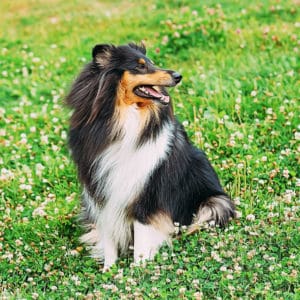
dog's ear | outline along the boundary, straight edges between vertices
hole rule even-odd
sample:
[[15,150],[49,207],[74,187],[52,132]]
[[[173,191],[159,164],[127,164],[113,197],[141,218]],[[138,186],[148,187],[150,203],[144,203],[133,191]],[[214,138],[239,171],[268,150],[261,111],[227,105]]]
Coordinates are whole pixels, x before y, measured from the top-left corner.
[[96,62],[102,67],[106,67],[108,64],[112,55],[113,46],[108,44],[99,44],[95,46],[92,51],[92,56],[95,62]]
[[134,43],[129,43],[128,45],[132,48],[139,51],[143,54],[146,55],[146,48],[144,43],[142,41],[140,45],[138,45]]

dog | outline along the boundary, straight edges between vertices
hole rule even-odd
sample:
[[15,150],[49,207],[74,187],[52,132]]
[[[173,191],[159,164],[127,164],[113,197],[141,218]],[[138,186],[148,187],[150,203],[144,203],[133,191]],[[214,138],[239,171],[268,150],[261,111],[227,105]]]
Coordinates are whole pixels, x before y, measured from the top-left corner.
[[177,72],[157,67],[146,55],[145,45],[130,44],[118,46],[107,44],[96,45],[92,51],[92,60],[85,67],[74,83],[66,97],[66,104],[73,110],[70,121],[69,142],[70,151],[78,170],[78,177],[83,187],[81,219],[89,229],[81,238],[82,242],[90,246],[92,257],[104,260],[104,269],[109,268],[133,243],[134,261],[138,263],[153,258],[162,244],[170,242],[176,223],[192,228],[197,224],[207,222],[222,226],[235,216],[234,204],[222,188],[217,175],[203,151],[199,150],[192,145],[183,127],[174,116],[171,99],[166,88],[177,86],[183,77]]

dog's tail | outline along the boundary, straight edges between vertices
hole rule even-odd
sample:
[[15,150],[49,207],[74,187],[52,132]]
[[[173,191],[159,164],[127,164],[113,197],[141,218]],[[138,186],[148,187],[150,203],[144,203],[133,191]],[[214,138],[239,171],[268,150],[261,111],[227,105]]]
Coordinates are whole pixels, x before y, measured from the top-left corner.
[[205,203],[200,206],[192,224],[189,227],[187,233],[191,234],[198,230],[202,223],[207,223],[210,225],[215,225],[223,227],[228,223],[230,219],[235,217],[236,213],[234,204],[233,203],[228,196],[224,195],[218,195],[209,198]]

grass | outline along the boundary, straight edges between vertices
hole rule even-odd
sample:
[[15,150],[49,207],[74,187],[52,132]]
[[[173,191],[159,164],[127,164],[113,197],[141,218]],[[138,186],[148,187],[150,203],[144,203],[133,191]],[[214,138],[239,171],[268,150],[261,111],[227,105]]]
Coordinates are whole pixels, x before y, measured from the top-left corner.
[[[1,17],[0,48],[1,77],[0,104],[0,299],[300,299],[299,171],[300,129],[299,124],[300,72],[299,51],[299,0],[245,1],[190,1],[112,1],[13,1],[3,0],[0,4]],[[132,265],[132,256],[122,257],[110,272],[102,274],[101,268],[87,253],[78,240],[82,230],[75,221],[79,208],[80,188],[66,144],[69,112],[61,103],[72,81],[82,67],[90,58],[91,48],[98,43],[109,42],[117,44],[144,40],[148,47],[148,55],[158,64],[181,72],[184,77],[182,84],[171,91],[177,116],[184,124],[193,142],[205,150],[220,176],[225,188],[235,201],[240,217],[232,222],[225,230],[206,228],[191,236],[186,236],[174,241],[173,249],[163,248],[154,261],[142,268]]]

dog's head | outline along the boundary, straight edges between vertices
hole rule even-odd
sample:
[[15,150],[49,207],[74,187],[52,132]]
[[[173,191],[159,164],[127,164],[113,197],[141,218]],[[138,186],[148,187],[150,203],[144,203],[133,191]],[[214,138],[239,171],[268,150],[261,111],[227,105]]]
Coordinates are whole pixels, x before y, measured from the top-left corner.
[[103,44],[94,46],[92,53],[93,60],[98,66],[101,71],[106,72],[116,72],[121,75],[119,87],[119,101],[121,101],[128,105],[132,105],[134,104],[141,108],[150,105],[168,105],[170,101],[170,98],[165,87],[170,87],[174,86],[180,82],[182,77],[179,73],[171,70],[162,69],[155,66],[153,62],[146,56],[146,50],[144,45],[139,46],[135,44],[131,43],[130,44],[116,47],[112,45]]
[[71,126],[75,127],[86,124],[90,124],[96,120],[112,119],[112,115],[116,115],[116,110],[120,112],[125,111],[129,107],[134,106],[142,112],[152,111],[171,111],[170,98],[166,88],[174,86],[181,81],[182,76],[177,72],[156,67],[153,63],[146,55],[146,50],[144,46],[131,43],[127,45],[117,46],[105,44],[97,45],[92,49],[92,61],[86,65],[84,69],[76,79],[65,101],[65,103],[75,110],[71,118]]

